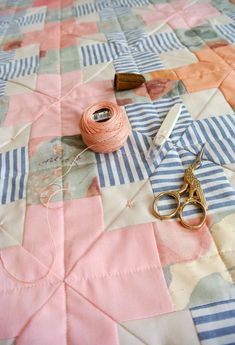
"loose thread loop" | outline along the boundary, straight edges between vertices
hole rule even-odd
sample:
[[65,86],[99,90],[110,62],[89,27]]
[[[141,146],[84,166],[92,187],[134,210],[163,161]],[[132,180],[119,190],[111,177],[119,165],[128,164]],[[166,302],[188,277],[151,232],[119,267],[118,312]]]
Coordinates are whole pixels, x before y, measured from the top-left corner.
[[[2,254],[0,250],[0,262],[3,268],[6,273],[10,278],[18,283],[29,284],[33,284],[47,277],[49,273],[51,273],[56,257],[56,248],[53,236],[52,231],[51,225],[49,219],[49,214],[48,210],[53,208],[48,206],[52,198],[59,193],[64,190],[68,191],[67,190],[66,188],[61,188],[50,195],[46,205],[46,217],[48,228],[49,236],[51,241],[52,253],[52,261],[45,274],[44,274],[38,278],[31,280],[23,280],[18,278],[11,273],[7,268],[2,257]],[[10,234],[5,230],[2,224],[0,224],[0,227],[3,232],[7,234],[7,236],[11,238]],[[19,245],[21,246],[20,242]]]

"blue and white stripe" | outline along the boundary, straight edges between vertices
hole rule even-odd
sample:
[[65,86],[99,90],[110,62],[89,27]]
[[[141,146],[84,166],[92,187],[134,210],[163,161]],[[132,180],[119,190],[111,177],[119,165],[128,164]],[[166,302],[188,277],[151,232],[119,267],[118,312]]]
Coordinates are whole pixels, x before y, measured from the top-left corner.
[[27,57],[11,61],[7,63],[0,65],[0,79],[7,81],[8,80],[18,78],[26,75],[30,75],[36,73],[39,63],[39,57],[37,56],[30,56],[32,57]]
[[140,72],[132,55],[128,53],[120,56],[115,59],[114,59],[113,63],[115,70],[115,71],[120,73],[123,72],[136,73],[140,73]]
[[14,59],[15,53],[15,51],[13,50],[9,50],[11,51],[0,51],[0,65],[4,64]]
[[96,153],[97,167],[100,185],[102,187],[118,185],[139,181],[148,178],[151,174],[153,167],[151,167],[151,164],[146,161],[145,156],[150,146],[150,140],[148,137],[144,136],[137,132],[132,132],[129,137],[125,145],[121,149],[116,152],[108,154],[100,154]]
[[41,23],[44,23],[46,16],[46,10],[44,10],[36,13],[25,15],[15,19],[13,21],[14,24],[18,24],[21,28],[21,26],[33,25]]
[[[226,210],[235,208],[235,192],[227,179],[227,178],[222,167],[208,160],[203,160],[202,164],[195,172],[196,177],[199,179],[208,207],[208,211],[212,213],[222,209]],[[195,153],[195,147],[189,147],[186,149],[182,149],[171,145],[171,148],[165,156],[153,174],[150,179],[154,194],[157,194],[164,191],[178,190],[182,186],[185,170],[194,160],[199,149]],[[169,213],[175,208],[174,200],[166,200],[164,199],[159,201],[159,211]],[[188,206],[184,213],[187,218],[198,213],[195,209],[196,208]],[[186,199],[183,197],[182,201]]]
[[128,7],[137,7],[146,6],[151,4],[149,0],[113,0],[112,2],[112,6],[117,7],[121,6]]
[[147,34],[141,29],[131,29],[133,30],[124,31],[125,36],[128,46],[134,46],[142,39],[147,38]]
[[138,44],[138,48],[142,50],[144,52],[149,51],[149,50],[160,54],[162,53],[180,49],[185,48],[185,46],[181,43],[177,37],[174,32],[163,32],[165,33],[161,33],[154,35],[152,35],[141,40]]
[[124,45],[122,46],[127,47],[127,43],[126,38],[123,32],[114,32],[110,33],[105,33],[106,38],[109,43],[114,43],[120,45]]
[[232,24],[219,25],[215,25],[215,27],[219,33],[227,39],[230,43],[234,43],[235,41],[235,24],[231,23]]
[[91,2],[82,4],[79,4],[74,7],[75,13],[77,17],[85,16],[94,13],[96,13],[103,10],[105,8],[110,7],[110,1],[104,1],[95,3]]
[[206,305],[196,307],[191,309],[192,317],[197,330],[199,339],[202,345],[230,345],[235,344],[235,300],[233,299],[223,301],[211,303]]
[[125,54],[128,48],[122,45],[117,44],[113,43],[98,43],[96,44],[82,46],[79,48],[80,50],[82,60],[82,64],[84,67],[88,66],[102,63],[114,60],[116,58],[120,55]]
[[6,85],[6,81],[0,79],[0,96],[4,96],[5,92]]
[[235,21],[235,12],[225,12],[224,14],[226,15]]
[[178,143],[182,147],[186,147],[194,145],[201,145],[202,143],[206,143],[205,150],[205,154],[208,159],[216,164],[223,165],[235,163],[235,115],[224,115],[222,116],[212,117],[202,120],[194,121],[190,127],[186,130]]
[[127,105],[125,107],[128,117],[134,131],[137,131],[145,135],[153,137],[155,136],[167,114],[174,104],[182,104],[182,110],[178,120],[174,128],[170,137],[173,143],[177,142],[180,137],[187,127],[191,125],[192,119],[179,96],[174,96],[176,97],[162,99],[151,102],[146,102],[138,103]]
[[20,147],[22,148],[17,148],[11,151],[8,151],[4,153],[0,153],[0,203],[4,205],[11,202],[25,198],[26,190],[26,176],[28,172],[28,156],[27,147]]
[[131,48],[131,53],[140,73],[147,73],[152,71],[164,69],[164,67],[158,54],[155,54],[151,52],[145,51],[147,52],[138,51],[138,49],[134,48],[133,47],[133,51]]
[[131,9],[126,7],[115,7],[117,8],[111,7],[107,7],[100,11],[99,14],[101,21],[106,21],[116,19],[118,24],[118,21],[116,17],[123,16],[131,15]]

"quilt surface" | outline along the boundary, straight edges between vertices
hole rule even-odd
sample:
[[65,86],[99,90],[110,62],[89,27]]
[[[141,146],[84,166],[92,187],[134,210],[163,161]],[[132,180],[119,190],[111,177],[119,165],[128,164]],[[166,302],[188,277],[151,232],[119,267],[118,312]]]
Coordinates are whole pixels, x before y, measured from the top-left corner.
[[[0,0],[0,345],[220,345],[235,345],[235,66],[235,0]],[[194,172],[201,184],[208,207],[206,223],[198,231],[190,231],[181,226],[177,218],[162,222],[153,216],[151,208],[154,197],[160,192],[179,189],[182,184],[184,172],[205,143],[202,165]],[[100,154],[87,150],[72,164],[76,155],[85,149],[78,125],[84,110],[98,101],[109,101],[122,107],[129,121],[131,132],[125,145],[118,151],[108,154]],[[182,105],[182,112],[160,156],[151,168],[145,158],[150,144],[171,107],[178,103]],[[147,81],[138,88],[127,91],[114,91],[113,77],[116,72],[141,73]],[[174,206],[171,201],[163,199],[159,207],[165,212],[171,211]],[[186,217],[193,220],[198,218],[195,208],[188,207]]]

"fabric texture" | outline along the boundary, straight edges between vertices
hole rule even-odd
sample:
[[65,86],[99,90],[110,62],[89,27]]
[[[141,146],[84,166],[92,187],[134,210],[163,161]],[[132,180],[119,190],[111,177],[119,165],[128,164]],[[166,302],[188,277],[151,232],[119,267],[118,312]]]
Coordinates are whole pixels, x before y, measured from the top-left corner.
[[[224,345],[235,344],[235,99],[235,0],[230,0],[0,0],[0,345]],[[154,197],[161,192],[179,189],[183,183],[184,173],[204,145],[202,165],[194,173],[200,182],[208,208],[205,224],[198,231],[190,231],[182,226],[177,217],[162,221],[153,217],[152,206]],[[122,149],[108,154],[96,153],[86,149],[79,128],[79,122],[86,108],[103,101],[113,103],[121,107],[129,122],[130,134]],[[146,155],[168,112],[176,104],[181,104],[182,110],[169,138],[152,161],[146,159]],[[124,90],[114,87],[115,73],[133,73],[142,75],[138,87]],[[190,204],[183,213],[188,221],[196,221],[201,214]],[[158,203],[160,212],[172,212],[175,202],[165,198]]]

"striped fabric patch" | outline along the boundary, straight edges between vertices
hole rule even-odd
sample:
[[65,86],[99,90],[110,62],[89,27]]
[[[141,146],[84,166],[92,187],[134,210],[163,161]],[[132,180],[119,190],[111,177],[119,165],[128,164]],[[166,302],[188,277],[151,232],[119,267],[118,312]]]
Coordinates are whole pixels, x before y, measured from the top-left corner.
[[173,50],[185,48],[178,39],[174,32],[164,32],[166,33],[161,33],[154,35],[149,36],[143,39],[139,42],[138,47],[140,49],[144,52],[149,50],[159,54]]
[[[209,211],[213,212],[219,209],[229,210],[229,208],[234,209],[235,205],[235,192],[227,179],[222,167],[206,159],[206,154],[204,155],[202,164],[195,172],[195,176],[199,179],[208,207]],[[170,150],[163,159],[153,174],[150,179],[154,194],[157,194],[164,191],[177,190],[182,186],[185,169],[193,162],[200,147],[195,152],[195,147],[189,147],[186,149],[177,148],[172,145]],[[159,211],[169,213],[175,208],[174,200],[166,200],[164,199],[159,201]],[[197,214],[197,210],[192,207],[188,206],[184,213],[186,217]],[[183,197],[182,201],[186,199]]]
[[5,94],[6,82],[0,79],[0,96],[3,96]]
[[235,24],[226,24],[224,25],[216,25],[215,27],[219,33],[227,39],[230,43],[234,43],[235,41]]
[[14,13],[14,15],[1,17],[0,20],[0,36],[14,34],[19,31],[21,27],[24,27],[28,25],[34,25],[45,22],[46,14],[46,7],[39,7],[39,8],[27,11],[22,11]]
[[235,119],[234,115],[224,115],[226,116],[211,117],[206,119],[195,121],[192,124],[185,132],[181,138],[178,144],[179,145],[185,148],[194,145],[201,145],[202,143],[206,143],[205,152],[206,155],[209,160],[217,164],[222,165],[235,163]]
[[113,6],[116,7],[122,6],[127,7],[138,7],[145,6],[150,4],[152,3],[148,0],[113,0],[112,3]]
[[116,18],[116,17],[127,16],[127,15],[130,16],[131,14],[131,8],[125,7],[115,7],[117,8],[108,7],[110,8],[106,8],[99,12],[100,19],[104,21],[110,20]]
[[3,64],[0,65],[0,78],[3,80],[7,80],[16,78],[36,73],[39,63],[39,57],[37,56],[30,56],[32,57],[27,57],[11,61],[7,63]]
[[117,72],[121,73],[122,72],[136,73],[140,73],[140,72],[133,57],[133,56],[128,53],[120,56],[113,61],[113,64],[116,71]]
[[127,46],[134,46],[138,44],[140,40],[141,40],[147,37],[147,34],[141,29],[135,29],[133,30],[129,30],[124,32],[127,44],[129,45]]
[[75,13],[77,17],[84,16],[101,11],[105,8],[110,7],[110,2],[108,1],[104,1],[100,2],[94,3],[93,2],[81,4],[79,4],[74,7]]
[[83,4],[79,4],[75,6],[75,13],[77,17],[84,16],[94,13],[99,12],[106,8],[113,8],[128,7],[132,8],[133,7],[138,7],[145,6],[150,4],[149,0],[108,0],[106,1],[96,1],[95,3],[91,2]]
[[235,12],[225,12],[227,13],[223,13],[225,14],[229,17],[235,21]]
[[202,345],[231,345],[235,344],[235,299],[217,302],[197,307],[191,309],[192,317],[198,333],[198,335]]
[[122,45],[117,44],[113,43],[98,43],[92,45],[82,46],[79,48],[81,53],[82,60],[82,64],[84,67],[96,64],[98,64],[114,60],[116,58],[120,55],[125,54],[128,48]]
[[7,80],[16,78],[36,73],[37,68],[39,63],[39,59],[38,56],[30,56],[32,57],[27,57],[16,60],[14,60],[0,66],[0,78],[4,80]]
[[30,56],[32,57],[27,57],[16,60],[13,60],[6,63],[0,64],[0,96],[3,96],[5,93],[6,83],[9,79],[10,80],[28,75],[31,75],[36,73],[39,63],[39,57],[37,56]]
[[15,53],[15,51],[13,50],[9,51],[0,51],[0,67],[3,63],[4,64],[14,59]]
[[125,107],[128,117],[134,131],[137,131],[145,135],[153,137],[157,134],[158,129],[159,129],[165,117],[174,104],[178,103],[182,104],[182,109],[181,114],[172,132],[171,137],[172,142],[176,142],[180,138],[187,127],[192,124],[192,119],[184,105],[182,103],[182,99],[178,96],[174,96],[176,97],[162,99],[151,102],[145,102],[127,105]]
[[118,185],[139,181],[148,178],[151,174],[152,168],[145,158],[145,155],[148,150],[150,146],[150,142],[149,138],[136,132],[132,132],[128,139],[126,143],[121,149],[115,152],[108,154],[95,154],[96,157],[98,173],[100,185],[102,187]]
[[4,153],[0,153],[0,200],[1,204],[5,204],[19,200],[25,198],[25,179],[27,172],[28,168],[28,158],[27,147],[20,147],[22,148],[11,150],[13,151],[8,151]]
[[44,22],[46,17],[46,10],[44,9],[34,13],[30,14],[30,13],[20,17],[14,20],[14,23],[18,24],[21,28],[21,26],[32,25]]
[[164,67],[160,59],[159,55],[155,54],[151,52],[145,51],[147,52],[141,52],[137,50],[139,49],[133,48],[131,51],[133,58],[136,64],[139,71],[139,73],[147,73],[152,71],[164,69]]
[[159,70],[164,69],[164,67],[159,56],[159,55],[150,52],[146,52],[138,51],[138,49],[134,47],[131,47],[129,53],[126,53],[114,59],[113,64],[116,71],[117,72],[143,73],[147,73],[155,70]]

